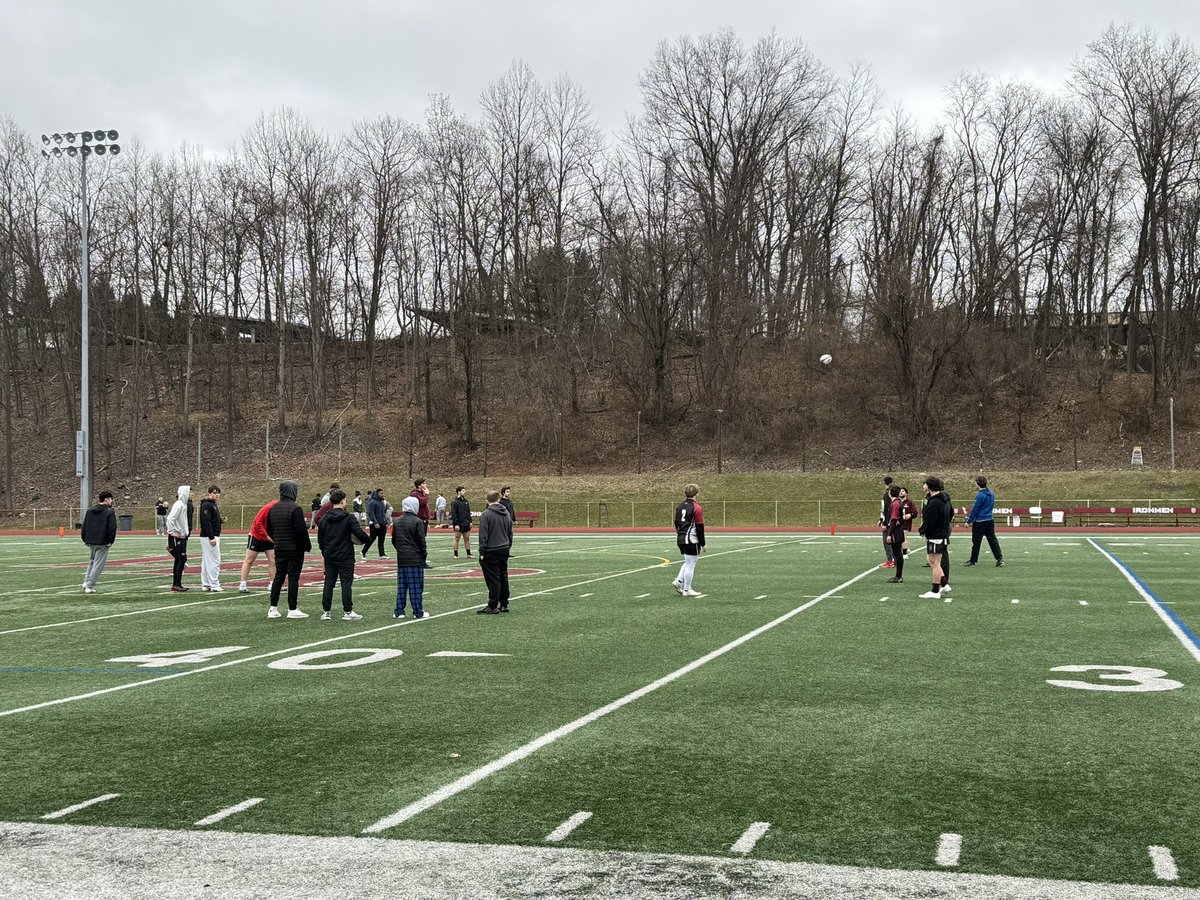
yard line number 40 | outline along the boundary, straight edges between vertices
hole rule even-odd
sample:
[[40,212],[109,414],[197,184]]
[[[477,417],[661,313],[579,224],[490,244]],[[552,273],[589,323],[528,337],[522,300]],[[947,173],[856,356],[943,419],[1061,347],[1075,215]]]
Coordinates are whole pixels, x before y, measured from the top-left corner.
[[[402,650],[396,649],[345,648],[318,651],[296,655],[272,661],[267,666],[274,669],[298,671],[315,671],[353,667],[375,663],[402,656]],[[113,658],[107,661],[113,662],[136,663],[143,668],[159,668],[173,665],[203,663],[220,656],[248,649],[242,645],[145,654]]]

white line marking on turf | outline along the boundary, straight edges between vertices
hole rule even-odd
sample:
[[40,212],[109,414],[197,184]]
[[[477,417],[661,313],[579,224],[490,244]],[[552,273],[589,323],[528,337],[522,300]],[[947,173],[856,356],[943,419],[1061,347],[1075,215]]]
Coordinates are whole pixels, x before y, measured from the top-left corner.
[[139,610],[53,623],[44,624],[0,631],[0,635],[5,635],[36,630],[66,626],[162,611],[215,603],[240,598],[259,596],[265,596],[268,592],[264,589],[257,589],[247,594],[234,593],[231,596]]
[[592,817],[591,811],[582,811],[576,813],[562,823],[553,831],[544,838],[545,842],[560,842],[570,835],[573,831]]
[[367,827],[363,833],[379,833],[402,823],[479,783],[490,776],[526,758],[541,749],[621,708],[634,702],[675,681],[798,615],[827,598],[877,572],[877,567],[872,567],[824,594],[805,603],[688,664],[618,699],[521,746]]
[[885,602],[890,598],[887,596],[885,596],[880,598],[880,602]]
[[242,802],[217,812],[194,823],[198,827],[203,827],[215,824],[229,817],[251,808],[259,803],[263,802],[264,798],[250,798]]
[[640,595],[634,598],[637,599],[643,599],[651,596],[651,594],[647,593]]
[[594,595],[594,592],[590,592],[579,595],[580,599],[592,596]]
[[1178,877],[1178,870],[1172,852],[1169,848],[1161,846],[1150,846],[1148,850],[1153,866],[1156,878],[1165,881],[1176,881]]
[[1087,606],[1089,605],[1088,601],[1086,601],[1080,600],[1082,601],[1078,601],[1080,606]]
[[1015,598],[1011,600],[1011,603],[1015,605],[1020,603],[1019,599]]
[[961,835],[953,833],[943,833],[940,838],[935,858],[936,865],[947,867],[958,866],[962,840]]
[[767,595],[760,595],[754,598],[756,600],[762,600],[767,598]]
[[481,652],[451,651],[440,651],[428,654],[426,658],[461,658],[484,657],[507,657],[512,655],[508,654]]
[[1200,647],[1178,619],[1166,607],[1163,603],[1157,600],[1137,577],[1115,557],[1102,547],[1094,540],[1089,537],[1088,542],[1110,561],[1124,576],[1143,599],[1154,611],[1190,654],[1200,663]]
[[750,853],[758,842],[770,828],[770,823],[764,822],[753,822],[730,848],[730,852],[745,855]]
[[[122,684],[98,690],[42,702],[28,706],[0,711],[0,718],[154,684],[259,660],[292,654],[336,642],[359,639],[396,628],[423,623],[477,609],[481,604],[473,605],[435,614],[428,614],[420,619],[409,619],[371,629],[359,631],[291,647],[193,669]],[[662,568],[664,563],[655,563],[582,581],[518,595],[511,599],[518,600],[549,594],[590,584]],[[757,548],[743,548],[708,554],[709,558],[746,552]],[[784,543],[804,543],[803,537]],[[852,584],[867,573],[847,583]]]
[[44,815],[40,818],[44,820],[53,820],[65,817],[88,807],[120,797],[119,793],[109,793],[91,799]]

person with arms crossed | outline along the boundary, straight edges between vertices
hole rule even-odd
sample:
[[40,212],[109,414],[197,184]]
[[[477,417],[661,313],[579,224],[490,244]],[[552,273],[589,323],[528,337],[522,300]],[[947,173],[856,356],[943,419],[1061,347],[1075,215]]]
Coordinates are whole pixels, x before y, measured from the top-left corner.
[[471,557],[471,540],[470,536],[472,525],[470,505],[466,497],[464,486],[458,486],[456,490],[456,496],[450,507],[450,520],[454,532],[453,555],[457,559],[459,555],[458,550],[460,537],[465,544],[467,558]]
[[417,498],[410,496],[402,500],[402,515],[394,521],[392,532],[392,543],[396,553],[397,571],[397,588],[396,601],[393,618],[405,618],[406,601],[411,601],[413,618],[424,618],[423,603],[424,572],[427,562],[427,546],[425,528],[419,517],[419,502]]
[[218,504],[221,494],[219,486],[211,485],[208,489],[206,498],[201,502],[199,513],[202,557],[201,566],[201,583],[203,591],[218,592],[224,591],[219,584],[220,568],[220,540],[222,525]]
[[85,512],[81,526],[81,538],[90,551],[89,563],[82,586],[84,594],[95,594],[95,587],[105,567],[110,549],[117,536],[117,517],[113,508],[114,496],[110,490],[102,490],[97,497],[97,503]]
[[705,595],[692,589],[694,574],[699,555],[706,552],[703,512],[700,505],[695,499],[699,491],[699,485],[691,483],[684,487],[685,498],[675,509],[674,522],[677,538],[677,544],[684,560],[678,575],[672,583],[673,587],[684,597],[700,597]]
[[166,534],[166,517],[168,512],[168,508],[163,497],[159,497],[157,501],[155,509],[156,519],[156,534],[161,536]]
[[906,552],[905,551],[906,543],[904,517],[904,505],[901,499],[901,488],[894,484],[889,488],[892,499],[888,515],[888,521],[885,532],[889,542],[895,569],[895,575],[888,579],[888,583],[897,584],[902,583]]
[[362,555],[365,560],[373,543],[378,539],[379,545],[379,558],[385,558],[385,543],[388,523],[387,512],[387,506],[382,488],[378,488],[369,495],[367,507],[369,540],[362,550]]

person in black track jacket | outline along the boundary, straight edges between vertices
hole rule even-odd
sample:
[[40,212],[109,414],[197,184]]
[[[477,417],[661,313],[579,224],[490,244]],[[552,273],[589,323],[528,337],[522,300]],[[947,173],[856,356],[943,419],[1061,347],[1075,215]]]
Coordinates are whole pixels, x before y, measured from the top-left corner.
[[365,545],[369,538],[355,517],[346,510],[346,492],[338,487],[332,487],[329,496],[329,509],[318,523],[318,544],[324,558],[324,583],[322,599],[322,621],[330,620],[334,586],[340,577],[344,621],[359,621],[363,616],[353,611],[352,588],[355,564],[355,545]]

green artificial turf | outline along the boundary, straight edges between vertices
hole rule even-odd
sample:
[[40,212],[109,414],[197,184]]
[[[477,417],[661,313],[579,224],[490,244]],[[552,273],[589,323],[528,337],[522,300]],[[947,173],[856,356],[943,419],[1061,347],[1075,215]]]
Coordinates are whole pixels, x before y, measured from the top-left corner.
[[[0,539],[0,713],[130,683],[132,688],[0,717],[0,820],[30,820],[110,791],[122,796],[71,815],[63,822],[181,828],[253,796],[265,801],[214,826],[221,829],[348,836],[541,736],[594,711],[823,596],[801,613],[384,832],[383,836],[536,845],[576,811],[594,814],[564,842],[578,847],[724,855],[752,822],[771,822],[753,857],[930,870],[941,833],[962,834],[961,871],[1154,884],[1147,846],[1171,847],[1184,885],[1200,885],[1197,661],[1119,570],[1085,536],[1001,536],[1008,566],[963,569],[968,541],[955,541],[950,601],[917,599],[930,573],[912,556],[902,585],[887,584],[877,537],[714,534],[695,576],[702,598],[682,599],[669,587],[679,561],[670,535],[566,536],[521,533],[511,566],[534,571],[513,579],[513,613],[477,617],[484,583],[438,534],[426,591],[427,621],[394,623],[391,563],[370,562],[354,590],[361,623],[319,620],[318,588],[301,591],[307,621],[265,620],[265,594],[168,594],[169,566],[158,539],[121,538],[95,596],[78,589],[86,554],[77,539]],[[1104,535],[1095,542],[1120,558],[1185,626],[1200,620],[1191,572],[1200,540],[1186,537]],[[1097,674],[1051,672],[1062,665],[1138,666],[1164,670],[1184,687],[1162,692],[1097,692],[1049,685],[1048,678],[1102,683]],[[289,672],[267,664],[306,651],[366,648],[404,651],[400,657],[351,668]],[[247,648],[193,664],[113,662],[120,657],[220,647]],[[250,660],[166,681],[155,678],[236,660]],[[507,655],[475,658],[430,658],[447,650]]]

